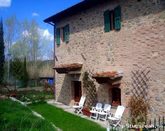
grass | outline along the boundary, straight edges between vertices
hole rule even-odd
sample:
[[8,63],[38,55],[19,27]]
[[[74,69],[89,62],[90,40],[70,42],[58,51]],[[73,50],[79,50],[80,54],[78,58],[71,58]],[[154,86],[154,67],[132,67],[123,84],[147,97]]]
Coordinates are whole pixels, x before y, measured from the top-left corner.
[[32,114],[31,110],[26,107],[23,106],[16,102],[10,101],[12,100],[0,100],[0,130],[5,131],[53,131],[55,130],[53,126],[47,121],[37,117]]
[[31,108],[42,115],[43,116],[49,121],[52,122],[58,127],[64,131],[103,131],[107,130],[103,128],[97,124],[93,122],[77,116],[70,113],[64,112],[63,110],[48,104],[44,103],[39,103],[41,104],[36,104],[30,105],[30,109]]

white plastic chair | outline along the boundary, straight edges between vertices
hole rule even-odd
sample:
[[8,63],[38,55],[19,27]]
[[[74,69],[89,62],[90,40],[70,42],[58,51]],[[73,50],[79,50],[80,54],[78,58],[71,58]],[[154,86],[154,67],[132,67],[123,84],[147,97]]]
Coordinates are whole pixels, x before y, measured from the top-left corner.
[[118,106],[114,116],[112,116],[112,115],[108,117],[108,123],[113,125],[115,127],[120,125],[120,122],[125,109],[125,107],[123,106]]
[[98,119],[98,114],[102,109],[102,103],[97,103],[95,107],[92,107],[92,110],[90,110],[91,114],[90,118],[97,119]]
[[99,119],[105,121],[106,121],[109,115],[110,115],[111,105],[109,104],[105,104],[103,110],[102,109],[99,113]]
[[79,104],[78,102],[76,106],[75,104],[73,107],[75,109],[75,113],[79,114],[83,112],[82,111],[85,101],[86,97],[85,96],[81,96],[81,100],[80,98]]

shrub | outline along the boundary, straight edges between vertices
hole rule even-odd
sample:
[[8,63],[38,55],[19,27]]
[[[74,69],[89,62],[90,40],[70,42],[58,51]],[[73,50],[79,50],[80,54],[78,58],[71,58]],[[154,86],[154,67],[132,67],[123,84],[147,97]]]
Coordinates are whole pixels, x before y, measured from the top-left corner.
[[143,98],[142,97],[138,97],[132,96],[130,100],[128,106],[129,104],[130,112],[131,120],[131,124],[144,125],[147,120],[148,109],[149,107],[149,102]]

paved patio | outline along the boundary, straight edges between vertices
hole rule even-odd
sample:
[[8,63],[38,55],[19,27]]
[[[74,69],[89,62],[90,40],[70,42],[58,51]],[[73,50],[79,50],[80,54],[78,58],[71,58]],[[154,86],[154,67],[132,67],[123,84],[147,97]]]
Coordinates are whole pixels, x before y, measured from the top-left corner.
[[108,122],[104,121],[96,120],[92,119],[87,116],[80,114],[78,114],[74,113],[74,110],[71,106],[65,105],[62,103],[58,102],[54,100],[50,100],[46,102],[48,103],[59,108],[63,109],[65,111],[70,113],[81,117],[89,120],[95,122],[105,128],[107,128],[107,126]]

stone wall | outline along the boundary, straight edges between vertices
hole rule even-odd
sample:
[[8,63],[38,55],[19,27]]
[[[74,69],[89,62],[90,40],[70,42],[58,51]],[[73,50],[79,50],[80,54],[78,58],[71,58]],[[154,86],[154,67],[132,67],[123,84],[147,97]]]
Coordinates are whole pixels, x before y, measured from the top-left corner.
[[[131,71],[135,70],[139,70],[147,68],[151,71],[150,76],[151,77],[149,85],[149,99],[151,104],[150,113],[153,116],[165,114],[165,59],[165,3],[163,0],[158,4],[154,4],[148,0],[143,0],[139,2],[136,0],[121,0],[119,1],[112,1],[109,3],[103,4],[81,12],[76,15],[68,17],[64,19],[57,23],[57,27],[62,27],[69,23],[70,27],[70,38],[69,43],[62,42],[60,46],[56,47],[56,53],[58,60],[57,64],[62,64],[75,63],[79,62],[83,63],[82,73],[85,71],[92,73],[103,71],[107,71],[120,70],[124,72],[124,76],[122,80],[121,89],[122,105],[127,106],[130,95],[131,95],[132,84],[131,75]],[[120,31],[111,31],[107,33],[104,32],[104,20],[103,15],[104,11],[108,9],[110,10],[115,8],[118,4],[120,3],[122,10],[122,27]],[[66,104],[71,104],[73,101],[73,97],[71,91],[71,80],[74,76],[57,74],[56,82],[57,94],[57,99],[62,102]],[[107,85],[100,85],[96,83],[98,95],[98,101],[107,103],[110,102],[108,88],[110,87],[104,87]],[[77,80],[82,80],[82,76],[80,76]]]

